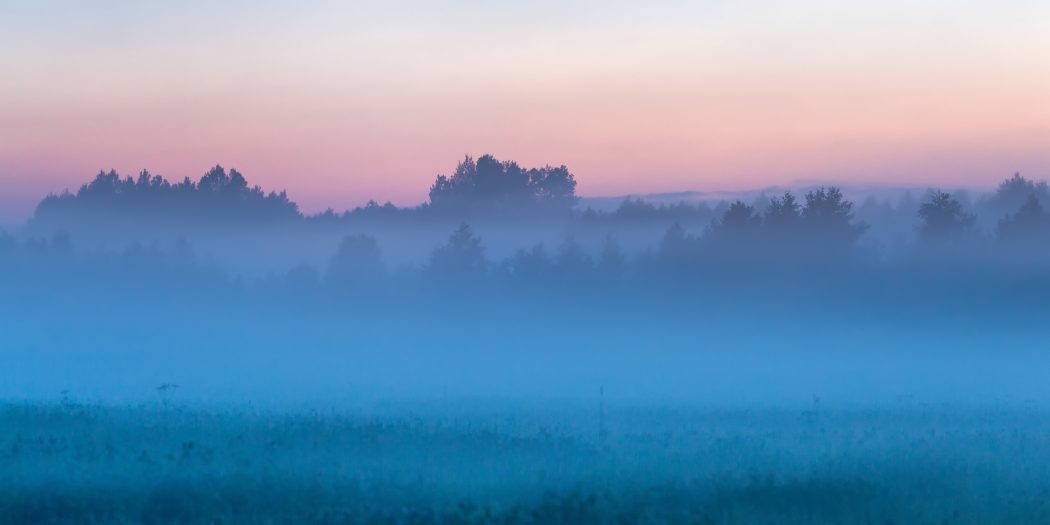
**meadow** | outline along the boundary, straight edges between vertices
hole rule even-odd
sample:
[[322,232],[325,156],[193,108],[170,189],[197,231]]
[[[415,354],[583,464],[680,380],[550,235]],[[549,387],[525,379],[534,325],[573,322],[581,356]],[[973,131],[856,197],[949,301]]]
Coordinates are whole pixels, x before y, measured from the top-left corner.
[[69,399],[59,402],[10,402],[0,406],[0,523],[692,523],[885,524],[1048,523],[1050,512],[1050,413],[1035,404],[932,405],[906,400],[884,405],[824,407],[818,398],[805,406],[744,409],[680,405],[561,402],[513,402],[448,399],[427,404],[391,403],[317,410],[181,404],[166,400],[123,406],[83,403]]

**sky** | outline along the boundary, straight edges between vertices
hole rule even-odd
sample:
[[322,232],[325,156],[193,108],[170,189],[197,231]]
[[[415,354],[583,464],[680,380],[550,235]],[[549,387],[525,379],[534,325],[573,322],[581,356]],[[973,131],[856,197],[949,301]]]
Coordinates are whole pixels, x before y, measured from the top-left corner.
[[598,196],[685,190],[731,190],[814,181],[860,184],[985,187],[1017,171],[1034,178],[1050,178],[1050,3],[1044,1],[890,0],[878,2],[741,0],[559,1],[495,2],[482,0],[346,2],[199,1],[99,1],[0,0],[0,221],[24,219],[44,194],[78,187],[102,168],[132,175],[144,168],[172,179],[196,178],[216,163],[242,171],[249,181],[270,189],[284,189],[308,211],[343,209],[374,199],[402,204],[422,203],[435,174],[451,172],[462,156],[488,153],[529,166],[566,164],[577,177],[581,195]]

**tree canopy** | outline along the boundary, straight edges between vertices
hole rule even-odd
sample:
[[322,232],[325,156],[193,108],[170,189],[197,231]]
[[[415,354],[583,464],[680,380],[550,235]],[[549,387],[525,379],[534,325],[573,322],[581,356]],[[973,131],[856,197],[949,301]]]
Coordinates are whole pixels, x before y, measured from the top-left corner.
[[565,166],[524,169],[512,161],[500,161],[491,155],[484,155],[476,160],[468,156],[459,163],[451,176],[439,175],[429,190],[430,206],[443,211],[486,211],[514,209],[539,209],[568,210],[579,200],[575,194],[576,182],[574,177]]
[[918,213],[921,220],[920,229],[920,235],[924,240],[932,242],[940,242],[956,240],[970,231],[976,218],[964,210],[961,203],[953,196],[942,191],[934,191],[927,200],[920,205]]
[[92,181],[84,185],[74,194],[69,193],[47,196],[37,207],[34,219],[44,221],[73,215],[87,218],[103,216],[115,217],[128,216],[137,221],[155,219],[184,219],[267,222],[301,218],[297,204],[292,202],[284,191],[265,193],[260,186],[249,186],[245,178],[235,169],[227,171],[219,164],[208,171],[195,183],[188,178],[174,185],[161,176],[142,170],[136,180],[129,176],[122,179],[114,170],[100,172]]

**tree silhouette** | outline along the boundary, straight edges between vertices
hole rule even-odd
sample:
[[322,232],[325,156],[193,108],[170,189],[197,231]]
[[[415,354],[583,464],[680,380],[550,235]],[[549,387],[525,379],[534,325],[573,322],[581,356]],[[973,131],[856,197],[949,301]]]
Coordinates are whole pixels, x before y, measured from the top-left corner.
[[812,254],[824,256],[833,255],[839,256],[847,254],[854,249],[857,241],[867,228],[865,224],[853,222],[852,203],[844,198],[840,190],[835,187],[822,187],[805,195],[805,205],[800,214],[802,233],[805,235],[809,250],[813,250]]
[[659,260],[673,271],[680,271],[692,266],[698,261],[698,240],[693,236],[687,234],[682,226],[676,221],[666,232],[661,241],[659,249]]
[[801,206],[791,192],[785,192],[782,197],[771,199],[763,217],[764,226],[771,232],[783,234],[792,231],[798,227],[801,217]]
[[143,170],[135,180],[130,177],[121,178],[114,170],[100,172],[92,181],[84,185],[74,194],[49,195],[39,203],[33,217],[33,223],[76,224],[84,220],[115,219],[119,222],[181,221],[196,220],[260,223],[297,220],[302,218],[295,203],[290,201],[285,193],[265,192],[258,186],[249,187],[245,178],[236,170],[227,171],[217,164],[205,173],[196,184],[186,177],[181,183],[172,184],[162,177]]
[[386,270],[377,241],[374,237],[367,235],[354,235],[343,238],[334,256],[330,259],[326,275],[327,280],[335,285],[360,287],[371,285],[384,277]]
[[468,225],[463,222],[452,234],[445,245],[439,246],[432,252],[428,268],[431,273],[435,275],[450,278],[464,278],[481,276],[486,273],[487,267],[484,255],[484,249],[479,238],[474,236],[472,231]]
[[692,203],[681,201],[674,204],[661,204],[657,205],[643,200],[637,197],[629,197],[620,203],[616,210],[607,216],[612,219],[623,222],[661,221],[676,222],[698,222],[709,221],[713,215],[713,211],[706,202]]
[[1046,249],[1045,243],[1050,239],[1050,218],[1039,201],[1035,194],[1030,194],[1024,204],[1019,208],[1017,212],[1000,220],[997,229],[997,238],[1002,242],[1015,245]]
[[583,247],[575,238],[570,236],[564,240],[560,247],[555,260],[555,268],[559,276],[564,279],[571,280],[585,280],[592,276],[594,272],[594,264],[593,260],[586,252]]
[[753,236],[757,231],[761,224],[761,217],[756,214],[753,206],[748,205],[741,201],[737,200],[731,204],[720,220],[713,224],[713,229],[716,234],[725,236],[731,239],[741,240],[745,237]]
[[1001,182],[994,193],[983,203],[988,212],[995,216],[1001,216],[1015,211],[1025,204],[1030,196],[1035,196],[1040,203],[1046,205],[1050,200],[1050,188],[1045,181],[1036,182],[1029,180],[1015,172],[1011,177]]
[[974,216],[966,212],[959,201],[949,194],[942,191],[934,191],[927,200],[920,205],[918,212],[921,222],[919,232],[921,238],[930,242],[940,242],[959,239],[971,229],[975,220]]
[[512,279],[534,283],[548,280],[552,274],[552,263],[543,244],[539,243],[528,250],[520,249],[504,264],[505,271]]
[[238,171],[231,169],[228,175],[222,166],[216,165],[203,176],[197,185],[198,191],[220,194],[239,194],[247,190],[247,182],[244,178]]
[[575,194],[576,180],[565,166],[524,169],[514,162],[502,162],[489,155],[484,155],[476,160],[468,156],[459,163],[451,176],[439,175],[429,190],[430,207],[448,212],[480,210],[486,211],[541,208],[566,210],[578,202]]
[[533,168],[528,171],[529,183],[534,200],[542,206],[558,209],[566,209],[572,207],[579,200],[575,193],[577,183],[574,177],[568,170],[565,165],[556,167],[546,166],[542,168]]

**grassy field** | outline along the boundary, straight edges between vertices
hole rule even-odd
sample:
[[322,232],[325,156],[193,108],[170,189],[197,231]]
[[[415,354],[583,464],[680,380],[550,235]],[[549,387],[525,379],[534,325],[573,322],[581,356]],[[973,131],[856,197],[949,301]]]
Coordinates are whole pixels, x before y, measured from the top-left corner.
[[1050,413],[1024,406],[969,408],[913,405],[890,408],[727,410],[643,406],[551,408],[539,405],[496,408],[419,406],[325,411],[192,408],[159,404],[125,407],[15,403],[0,406],[0,523],[767,523],[771,524],[1050,523]]

